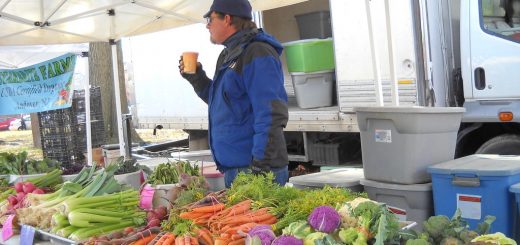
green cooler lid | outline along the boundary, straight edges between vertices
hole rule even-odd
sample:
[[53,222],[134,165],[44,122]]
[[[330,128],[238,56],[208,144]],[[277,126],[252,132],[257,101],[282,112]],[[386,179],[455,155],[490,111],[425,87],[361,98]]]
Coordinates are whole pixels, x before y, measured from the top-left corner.
[[289,180],[289,182],[295,185],[303,186],[308,187],[322,187],[327,185],[335,187],[345,188],[360,185],[360,180],[364,178],[363,169],[359,168],[346,168],[344,169],[339,169],[298,176],[292,177]]
[[485,154],[476,154],[438,164],[428,167],[428,172],[432,174],[443,174],[447,175],[460,174],[469,174],[479,176],[510,176],[520,174],[520,156],[497,155]]

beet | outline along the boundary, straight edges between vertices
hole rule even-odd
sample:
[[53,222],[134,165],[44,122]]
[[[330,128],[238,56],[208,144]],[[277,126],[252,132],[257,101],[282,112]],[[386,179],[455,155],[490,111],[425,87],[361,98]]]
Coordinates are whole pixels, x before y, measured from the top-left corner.
[[162,222],[158,219],[153,219],[149,221],[147,225],[147,227],[151,228],[152,227],[159,227],[161,223]]
[[163,219],[167,216],[167,208],[164,206],[160,206],[158,207],[153,211],[157,214],[158,218]]

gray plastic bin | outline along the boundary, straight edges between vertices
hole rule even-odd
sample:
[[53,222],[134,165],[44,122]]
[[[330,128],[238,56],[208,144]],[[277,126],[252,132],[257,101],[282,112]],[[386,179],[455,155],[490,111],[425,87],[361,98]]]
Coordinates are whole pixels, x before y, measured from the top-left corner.
[[298,176],[293,177],[289,178],[289,183],[293,184],[294,187],[302,189],[305,188],[322,188],[326,185],[333,187],[346,188],[352,191],[357,192],[362,192],[364,187],[360,184],[360,180],[363,179],[363,170],[358,168],[347,168],[345,169],[339,169],[316,173]]
[[431,179],[426,170],[428,166],[453,159],[455,150],[457,135],[464,109],[460,108],[410,107],[365,107],[355,109],[361,136],[362,154],[365,178],[371,180],[402,184],[430,183]]
[[318,72],[306,73],[301,72],[291,73],[292,80],[297,103],[300,108],[311,108],[332,106],[333,102],[334,78],[334,70],[329,71],[322,71]]
[[325,38],[332,37],[332,32],[330,15],[330,11],[318,11],[304,14],[296,15],[295,17],[297,21],[299,30],[300,38],[301,39],[321,38]]
[[363,179],[359,182],[361,182],[370,199],[379,202],[386,203],[391,211],[397,215],[400,221],[413,221],[417,222],[417,226],[413,229],[422,230],[423,222],[433,215],[432,183],[422,184],[407,185],[391,184]]

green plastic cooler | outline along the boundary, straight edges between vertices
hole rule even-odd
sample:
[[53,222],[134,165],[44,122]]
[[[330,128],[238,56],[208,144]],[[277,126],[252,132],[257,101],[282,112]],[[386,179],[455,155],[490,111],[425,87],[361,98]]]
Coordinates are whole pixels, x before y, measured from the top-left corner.
[[291,42],[282,44],[285,48],[285,53],[287,60],[288,71],[291,72],[306,72],[304,73],[331,70],[335,69],[333,41],[330,37],[329,39],[309,39]]

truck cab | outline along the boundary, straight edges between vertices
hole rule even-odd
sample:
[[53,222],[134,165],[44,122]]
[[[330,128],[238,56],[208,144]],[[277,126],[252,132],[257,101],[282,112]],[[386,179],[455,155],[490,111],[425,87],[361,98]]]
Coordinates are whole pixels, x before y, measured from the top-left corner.
[[481,0],[477,1],[461,1],[460,30],[460,49],[462,78],[465,113],[461,130],[459,134],[458,155],[465,155],[474,152],[481,153],[520,154],[519,117],[515,115],[520,107],[520,83],[520,69],[520,40],[518,36],[520,32],[520,1],[514,0]]

